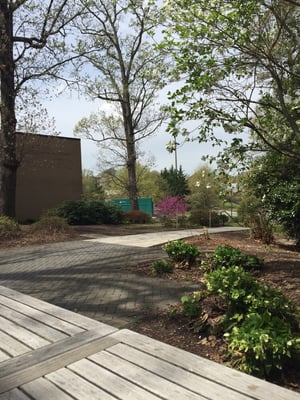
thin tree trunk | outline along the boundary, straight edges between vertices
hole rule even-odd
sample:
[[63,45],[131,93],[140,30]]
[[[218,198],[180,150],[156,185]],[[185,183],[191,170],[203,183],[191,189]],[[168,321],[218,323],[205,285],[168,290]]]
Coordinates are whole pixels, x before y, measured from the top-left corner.
[[12,14],[9,8],[7,0],[0,0],[0,93],[1,99],[0,115],[1,119],[0,134],[0,215],[6,215],[11,217],[15,217],[16,193],[16,176],[18,164],[16,157],[16,128],[15,105],[14,70],[13,47]]

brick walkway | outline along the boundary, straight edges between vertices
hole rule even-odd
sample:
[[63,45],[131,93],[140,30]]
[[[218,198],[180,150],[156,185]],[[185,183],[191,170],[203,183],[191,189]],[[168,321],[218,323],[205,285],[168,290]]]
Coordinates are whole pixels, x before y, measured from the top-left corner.
[[159,248],[148,248],[84,241],[73,241],[53,244],[5,250],[0,250],[0,284],[62,307],[110,324],[116,327],[123,327],[140,315],[142,309],[155,309],[178,301],[182,295],[188,291],[198,289],[195,285],[180,283],[157,278],[148,278],[128,272],[123,266],[133,265],[139,262],[160,258],[166,254]]
[[[125,326],[139,316],[144,309],[154,310],[178,302],[185,293],[199,289],[198,285],[185,282],[168,281],[164,279],[144,277],[128,271],[124,267],[146,261],[152,261],[159,258],[166,257],[166,253],[161,250],[161,243],[190,236],[202,234],[203,230],[198,229],[134,235],[119,237],[102,237],[89,240],[75,241],[0,250],[0,284],[67,309],[78,312],[87,316],[120,328]],[[241,230],[246,228],[209,228],[210,233]]]

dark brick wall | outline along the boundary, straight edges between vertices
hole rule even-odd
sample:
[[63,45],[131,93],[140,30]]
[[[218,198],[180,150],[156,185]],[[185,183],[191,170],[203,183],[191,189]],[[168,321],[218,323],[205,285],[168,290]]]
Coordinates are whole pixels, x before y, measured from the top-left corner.
[[66,200],[75,200],[81,198],[82,188],[81,155],[80,139],[41,135],[25,134],[19,133],[17,136],[17,149],[20,165],[17,174],[16,213],[17,219],[21,221],[32,220],[37,220],[43,212],[43,211],[56,206]]

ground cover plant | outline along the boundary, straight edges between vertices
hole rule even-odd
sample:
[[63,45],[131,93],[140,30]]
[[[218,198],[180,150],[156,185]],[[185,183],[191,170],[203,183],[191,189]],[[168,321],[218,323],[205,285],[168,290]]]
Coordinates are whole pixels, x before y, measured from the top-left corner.
[[166,252],[172,262],[181,266],[186,266],[190,269],[200,254],[200,252],[197,246],[188,243],[182,240],[175,240],[167,243],[162,247]]
[[271,288],[258,282],[251,273],[245,271],[242,267],[234,266],[223,266],[205,275],[208,292],[221,296],[225,303],[225,313],[220,321],[221,331],[225,337],[230,357],[230,363],[242,371],[266,378],[278,376],[290,361],[300,362],[300,345],[299,322],[297,318],[296,307],[290,300],[279,291]]
[[261,269],[263,266],[263,260],[256,256],[257,255],[243,253],[239,248],[228,245],[218,245],[212,254],[208,255],[208,257],[204,260],[202,262],[201,266],[204,271],[211,271],[221,267],[236,266],[241,266],[244,270]]

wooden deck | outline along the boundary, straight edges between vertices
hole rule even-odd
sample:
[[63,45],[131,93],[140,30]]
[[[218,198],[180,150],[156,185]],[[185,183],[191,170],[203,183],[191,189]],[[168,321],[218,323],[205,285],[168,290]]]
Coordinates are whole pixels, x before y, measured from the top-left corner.
[[68,400],[72,399],[91,400],[111,400],[115,399],[142,400],[167,399],[178,400],[213,399],[236,400],[300,400],[299,394],[241,373],[179,349],[125,329],[119,330],[107,325],[0,286],[0,400],[8,399],[13,400]]

